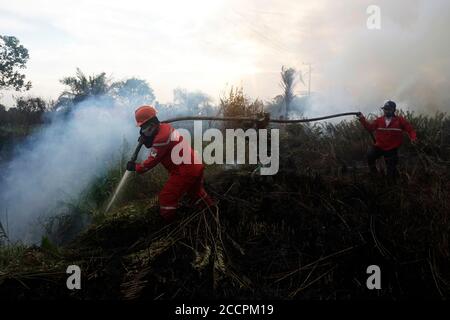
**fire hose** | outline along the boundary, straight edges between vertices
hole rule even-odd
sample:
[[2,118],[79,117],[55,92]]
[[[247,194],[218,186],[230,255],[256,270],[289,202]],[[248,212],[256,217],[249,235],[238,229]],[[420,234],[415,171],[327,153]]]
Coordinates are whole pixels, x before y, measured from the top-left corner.
[[[313,118],[295,119],[290,120],[288,119],[270,119],[270,113],[264,113],[264,116],[259,118],[251,117],[225,117],[203,116],[189,116],[173,118],[166,120],[162,121],[162,123],[170,123],[182,121],[199,120],[222,121],[247,121],[266,124],[270,122],[275,123],[302,123],[311,122],[340,117],[354,115],[359,115],[361,112],[344,112],[346,113],[341,113],[325,116]],[[140,140],[132,156],[130,161],[135,162],[137,159],[140,149],[142,148],[143,142]],[[371,135],[372,139],[374,140],[372,133]]]
[[339,117],[353,115],[358,115],[360,112],[345,112],[347,113],[342,113],[325,116],[322,117],[290,120],[284,119],[270,119],[270,114],[265,113],[263,117],[258,118],[246,117],[224,117],[202,116],[190,116],[174,118],[163,121],[161,122],[165,123],[169,123],[181,121],[194,120],[207,120],[230,121],[241,121],[266,122],[264,121],[275,123],[300,123],[317,121],[322,120]]

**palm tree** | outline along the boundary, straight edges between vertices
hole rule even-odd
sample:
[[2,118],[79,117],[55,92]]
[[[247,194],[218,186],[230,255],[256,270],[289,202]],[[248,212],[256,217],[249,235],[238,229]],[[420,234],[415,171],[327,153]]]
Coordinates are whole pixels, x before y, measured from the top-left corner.
[[57,104],[59,106],[66,106],[75,104],[80,102],[90,97],[103,95],[108,93],[110,87],[109,82],[104,72],[99,74],[86,77],[84,73],[78,68],[75,76],[63,78],[60,82],[65,85],[69,86],[70,90],[66,90],[59,96]]
[[282,66],[281,73],[281,79],[280,86],[282,87],[283,91],[283,97],[285,105],[285,119],[288,119],[288,117],[290,105],[295,96],[294,92],[294,88],[296,84],[297,71],[293,68],[287,68],[284,66]]

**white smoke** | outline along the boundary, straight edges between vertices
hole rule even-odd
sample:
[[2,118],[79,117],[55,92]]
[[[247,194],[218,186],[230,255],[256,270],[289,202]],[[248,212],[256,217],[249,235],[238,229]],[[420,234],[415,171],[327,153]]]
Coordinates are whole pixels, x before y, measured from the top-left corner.
[[[109,170],[114,158],[119,157],[124,138],[132,149],[137,142],[139,130],[135,125],[134,111],[138,105],[125,104],[119,101],[130,101],[131,99],[115,100],[108,96],[86,99],[77,105],[66,115],[56,112],[51,121],[30,137],[21,145],[17,146],[12,160],[2,167],[0,194],[0,212],[8,212],[10,239],[31,242],[39,240],[41,234],[36,226],[38,219],[49,214],[64,202],[70,202],[76,200],[82,192],[88,188],[95,178],[103,175]],[[200,92],[191,93],[183,91],[190,96],[202,96],[194,102],[182,99],[174,105],[159,105],[157,109],[160,121],[174,116],[192,114],[192,110],[203,110],[197,104],[207,100],[206,96]],[[145,156],[146,150],[142,149],[141,156]],[[1,221],[5,223],[3,215]]]
[[[312,68],[311,79],[312,103],[305,116],[317,116],[329,113],[359,110],[366,112],[378,112],[385,101],[389,99],[396,101],[399,108],[431,114],[438,110],[445,111],[450,110],[450,61],[449,56],[450,0],[376,0],[335,1],[331,0],[289,0],[263,1],[235,1],[234,11],[229,14],[241,31],[239,36],[258,48],[253,59],[261,73],[244,77],[244,86],[251,95],[270,99],[281,91],[278,85],[280,65],[290,66],[303,71],[305,83],[298,83],[297,92],[307,92],[309,76],[309,62]],[[366,9],[371,5],[380,7],[381,29],[368,29],[367,21],[370,16]]]
[[30,241],[30,231],[39,216],[49,212],[62,201],[73,200],[86,188],[95,176],[105,173],[112,158],[117,153],[124,138],[130,142],[136,140],[137,130],[134,125],[133,112],[133,107],[116,104],[105,104],[105,100],[101,98],[91,98],[81,103],[64,117],[59,117],[43,127],[40,131],[33,135],[22,145],[17,148],[15,158],[6,166],[0,191],[1,209],[8,211],[10,234],[10,239]]
[[[316,115],[319,109],[330,111],[343,111],[348,107],[367,112],[377,112],[385,101],[391,99],[397,102],[398,107],[424,113],[449,110],[450,96],[448,88],[450,84],[450,68],[448,32],[450,25],[450,2],[443,0],[426,1],[422,0],[402,1],[392,1],[382,0],[376,1],[362,0],[344,4],[336,2],[325,1],[327,8],[321,14],[311,18],[311,32],[300,47],[308,55],[308,59],[315,62],[313,75],[313,79],[322,85],[316,104]],[[381,9],[381,30],[371,30],[366,27],[366,21],[369,16],[366,11],[367,7],[373,4]]]

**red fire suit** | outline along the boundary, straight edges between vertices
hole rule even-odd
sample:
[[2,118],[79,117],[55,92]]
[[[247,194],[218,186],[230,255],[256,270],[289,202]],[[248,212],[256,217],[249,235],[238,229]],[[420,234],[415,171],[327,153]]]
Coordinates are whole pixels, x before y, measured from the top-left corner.
[[381,116],[376,119],[372,122],[368,122],[365,118],[361,118],[360,121],[365,128],[370,131],[375,131],[375,147],[376,147],[385,151],[391,150],[400,147],[403,141],[403,131],[407,132],[412,142],[416,140],[416,133],[412,126],[407,120],[400,116],[395,116],[391,118],[391,121],[388,126],[386,126],[385,117]]
[[[169,171],[169,178],[159,195],[160,213],[163,218],[169,222],[174,219],[180,198],[186,193],[193,202],[202,199],[208,206],[213,204],[213,201],[206,192],[203,186],[203,176],[204,166],[201,162],[197,164],[193,161],[198,157],[197,153],[184,141],[182,136],[169,124],[161,122],[159,130],[155,137],[151,148],[149,157],[141,163],[136,163],[136,172],[143,173],[149,170],[160,163]],[[174,147],[181,143],[186,143],[178,155],[183,156],[183,149],[189,152],[189,155],[185,155],[184,159],[189,158],[191,163],[174,163],[171,155]]]
[[387,123],[385,116],[381,116],[372,122],[368,122],[364,117],[360,117],[360,121],[365,128],[370,131],[375,131],[375,144],[368,149],[367,156],[368,165],[371,173],[378,173],[376,166],[376,159],[383,156],[385,160],[387,173],[388,176],[394,179],[397,177],[398,173],[397,169],[398,159],[398,149],[401,145],[403,141],[403,131],[406,131],[412,141],[416,141],[416,133],[410,123],[401,116],[393,116]]

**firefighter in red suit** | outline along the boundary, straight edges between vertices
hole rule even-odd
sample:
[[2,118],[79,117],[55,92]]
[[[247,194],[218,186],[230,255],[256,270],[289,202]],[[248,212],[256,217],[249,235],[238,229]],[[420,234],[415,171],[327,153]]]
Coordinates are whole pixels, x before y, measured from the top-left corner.
[[412,143],[416,143],[416,133],[411,124],[404,118],[395,114],[396,108],[395,102],[391,101],[387,101],[382,108],[384,112],[384,116],[379,117],[372,122],[368,122],[362,114],[358,114],[358,117],[361,123],[367,130],[371,132],[375,131],[375,144],[369,148],[367,155],[368,163],[371,173],[375,174],[379,172],[376,167],[376,159],[382,156],[384,157],[388,176],[395,179],[397,175],[398,153],[398,148],[402,145],[403,139],[403,132],[407,132],[408,135]]
[[[208,195],[203,186],[203,176],[204,166],[198,159],[197,153],[188,145],[178,146],[177,150],[181,150],[178,155],[187,161],[174,163],[172,156],[172,149],[180,143],[186,143],[181,135],[169,123],[160,123],[156,115],[156,109],[150,105],[145,105],[138,108],[135,112],[136,121],[141,133],[140,140],[150,151],[149,157],[141,163],[128,162],[127,166],[127,170],[134,171],[141,174],[146,172],[160,163],[166,168],[169,173],[169,178],[159,195],[160,214],[166,222],[170,222],[174,220],[179,201],[184,194],[188,195],[194,205],[200,208],[214,205],[213,199]],[[190,153],[187,155],[183,155],[183,150]]]

